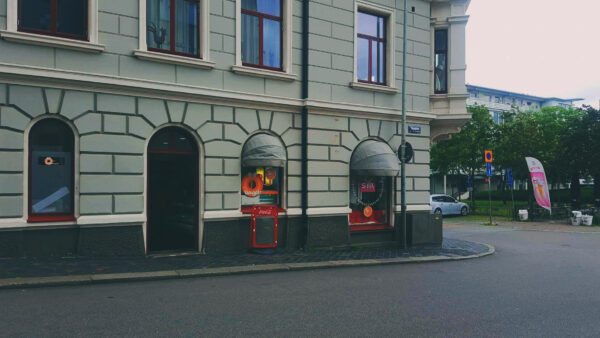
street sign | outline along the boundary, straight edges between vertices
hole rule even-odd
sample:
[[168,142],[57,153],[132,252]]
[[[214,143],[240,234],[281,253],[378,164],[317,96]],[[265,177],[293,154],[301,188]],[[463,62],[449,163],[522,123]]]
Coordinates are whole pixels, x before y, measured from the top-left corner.
[[485,150],[485,162],[488,163],[492,163],[493,161],[493,155],[491,150]]
[[487,171],[486,169],[487,173],[487,176],[490,177],[492,176],[492,167],[491,163],[487,163],[487,169],[486,167]]
[[421,134],[422,129],[421,126],[416,125],[414,126],[409,125],[408,128],[408,133],[413,134]]
[[473,186],[473,182],[472,177],[473,176],[469,175],[467,177],[467,188],[472,188]]
[[508,168],[510,169],[506,169],[506,182],[508,187],[514,187],[514,180],[512,172],[512,169]]

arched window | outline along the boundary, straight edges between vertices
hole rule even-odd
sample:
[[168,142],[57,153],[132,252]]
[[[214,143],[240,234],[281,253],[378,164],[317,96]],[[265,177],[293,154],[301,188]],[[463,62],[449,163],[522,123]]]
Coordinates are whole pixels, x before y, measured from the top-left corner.
[[351,158],[350,169],[350,196],[349,196],[351,212],[349,216],[350,231],[387,229],[392,228],[391,215],[394,187],[393,177],[397,176],[400,170],[400,162],[390,147],[386,143],[375,140],[367,140],[358,145]]
[[29,195],[28,206],[29,216],[28,221],[32,222],[47,221],[61,221],[74,220],[74,134],[71,128],[59,119],[47,118],[39,121],[31,129],[29,135]]
[[282,207],[283,176],[284,174],[283,170],[287,161],[285,149],[279,140],[275,137],[268,134],[260,133],[249,138],[244,145],[242,151],[242,175],[241,188],[242,192],[241,203],[243,212],[250,212],[253,205],[274,205]]

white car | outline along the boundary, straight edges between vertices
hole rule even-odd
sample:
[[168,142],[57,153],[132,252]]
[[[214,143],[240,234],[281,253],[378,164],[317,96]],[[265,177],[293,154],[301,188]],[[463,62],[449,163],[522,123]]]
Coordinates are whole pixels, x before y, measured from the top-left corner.
[[447,195],[439,194],[435,194],[430,196],[431,213],[438,215],[460,215],[464,216],[468,215],[469,211],[469,207],[467,204],[457,201],[453,198]]

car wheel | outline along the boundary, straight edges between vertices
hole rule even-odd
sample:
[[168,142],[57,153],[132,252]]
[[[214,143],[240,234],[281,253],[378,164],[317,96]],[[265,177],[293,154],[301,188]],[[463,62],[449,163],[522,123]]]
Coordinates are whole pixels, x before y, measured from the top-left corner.
[[441,216],[442,214],[442,210],[439,208],[437,208],[434,212],[435,215],[437,215]]
[[463,207],[462,207],[461,211],[461,215],[463,216],[467,216],[468,214],[468,210],[466,206],[465,206]]

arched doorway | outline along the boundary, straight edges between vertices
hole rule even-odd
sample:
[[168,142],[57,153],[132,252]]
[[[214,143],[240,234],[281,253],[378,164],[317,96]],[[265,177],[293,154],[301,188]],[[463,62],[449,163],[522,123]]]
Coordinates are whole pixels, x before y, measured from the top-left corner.
[[148,146],[147,179],[148,192],[147,201],[147,244],[148,252],[167,251],[187,251],[198,250],[198,224],[199,192],[198,147],[194,138],[190,133],[179,127],[167,127],[158,131],[151,139]]

